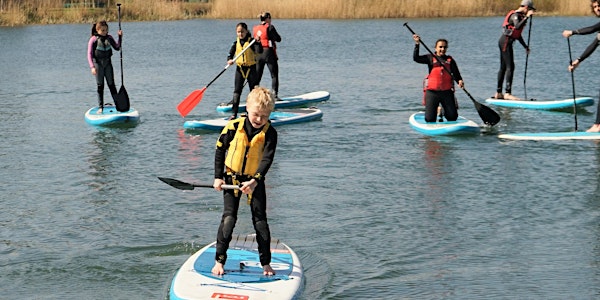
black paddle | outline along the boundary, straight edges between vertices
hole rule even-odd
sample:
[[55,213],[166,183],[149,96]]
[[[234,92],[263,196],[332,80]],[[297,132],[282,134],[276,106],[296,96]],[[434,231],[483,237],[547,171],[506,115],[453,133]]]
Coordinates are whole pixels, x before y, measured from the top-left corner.
[[[494,110],[476,101],[470,93],[463,87],[462,89],[472,101],[479,115],[484,123],[488,125],[493,126],[499,122],[501,118]],[[452,77],[454,81],[458,82],[455,77],[447,67],[442,63],[441,59],[430,50],[424,42],[420,38],[420,42],[431,55],[436,58],[436,59]],[[406,22],[404,25],[412,34],[416,34],[410,27]]]
[[[573,96],[573,108],[575,124],[575,131],[579,130],[578,129],[577,112],[576,100],[575,99],[576,95],[575,88],[574,73],[575,69],[572,69],[570,73],[571,73],[572,88]],[[569,56],[569,60],[570,60],[569,64],[572,65],[572,56],[570,42],[570,36],[568,39],[567,37]]]
[[[121,78],[121,82],[122,84],[118,92],[115,102],[116,109],[120,112],[125,112],[130,110],[130,103],[128,94],[124,86],[123,81],[124,76],[123,75],[123,62],[122,47],[122,43],[119,51],[120,53]],[[121,4],[117,2],[118,10],[118,14],[119,30],[121,30]]]
[[[204,183],[202,184],[188,183],[175,179],[160,177],[157,178],[175,188],[183,190],[192,190],[196,187],[209,188],[213,188],[213,184]],[[221,185],[222,190],[223,189],[239,189],[240,187],[236,185]]]
[[[530,100],[527,98],[526,81],[527,71],[528,63],[529,51],[527,51],[526,56],[525,68],[524,75],[524,81],[523,79],[525,98],[526,100]],[[532,27],[533,15],[532,15],[529,17],[531,21],[530,22],[528,35],[527,46],[529,50],[530,48],[530,39]]]

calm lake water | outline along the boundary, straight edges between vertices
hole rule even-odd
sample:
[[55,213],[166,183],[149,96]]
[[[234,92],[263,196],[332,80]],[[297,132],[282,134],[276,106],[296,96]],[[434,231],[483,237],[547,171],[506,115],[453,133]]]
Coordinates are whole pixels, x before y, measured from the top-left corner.
[[[429,138],[415,132],[408,126],[408,116],[421,109],[421,84],[427,68],[412,61],[413,42],[403,20],[275,20],[274,24],[284,39],[279,48],[282,97],[320,90],[330,91],[331,100],[318,106],[325,112],[322,121],[279,127],[280,138],[275,162],[268,175],[268,211],[273,235],[294,248],[304,264],[306,284],[302,299],[592,299],[600,297],[600,145],[589,141],[543,142],[508,142],[497,139],[497,134],[530,131],[570,131],[576,126],[574,113],[500,109],[501,123],[475,137]],[[0,293],[5,297],[28,299],[164,299],[173,273],[192,253],[214,240],[221,213],[221,194],[210,189],[181,192],[157,180],[157,175],[192,182],[211,182],[216,133],[185,132],[175,106],[190,92],[205,85],[222,70],[238,20],[195,20],[191,21],[122,23],[124,34],[123,56],[125,83],[133,107],[140,111],[142,122],[135,128],[99,129],[85,124],[83,113],[96,103],[94,80],[88,68],[85,53],[91,25],[61,25],[0,28],[0,172],[3,182],[0,186]],[[407,20],[431,49],[437,37],[449,39],[449,53],[457,60],[468,91],[480,102],[494,93],[499,57],[497,45],[502,17],[487,18]],[[595,18],[536,17],[533,25],[526,83],[528,98],[561,99],[572,97],[571,75],[566,71],[570,52],[561,31],[595,23]],[[216,105],[232,98],[234,72],[229,70],[206,90],[202,101],[186,119],[217,118]],[[577,96],[598,96],[598,52],[576,69],[575,82]],[[525,51],[516,44],[516,68],[513,93],[523,97]],[[460,114],[481,123],[471,100],[459,89]],[[577,112],[579,130],[587,129],[594,121],[595,106]],[[572,58],[578,57],[595,35],[571,38]],[[236,233],[252,233],[249,209],[243,204]],[[119,54],[115,53],[116,82],[120,87]],[[111,22],[110,32],[116,34],[118,23]],[[262,85],[271,86],[267,71]]]

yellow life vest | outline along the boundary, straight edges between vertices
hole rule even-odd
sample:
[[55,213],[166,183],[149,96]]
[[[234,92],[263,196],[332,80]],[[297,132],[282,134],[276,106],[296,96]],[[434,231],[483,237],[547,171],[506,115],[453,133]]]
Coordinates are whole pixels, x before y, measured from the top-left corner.
[[224,132],[235,129],[234,124],[239,123],[233,139],[230,143],[225,160],[225,166],[235,173],[245,175],[254,176],[263,157],[266,132],[271,123],[267,123],[261,131],[253,137],[251,141],[248,141],[248,137],[244,129],[244,123],[246,118],[243,117],[229,123],[223,131]]
[[[236,63],[239,66],[251,66],[256,64],[256,60],[257,60],[256,54],[253,49],[247,49],[241,56],[237,58]],[[249,39],[242,45],[239,38],[237,38],[236,49],[235,55],[237,56],[240,52],[250,44],[251,39]]]

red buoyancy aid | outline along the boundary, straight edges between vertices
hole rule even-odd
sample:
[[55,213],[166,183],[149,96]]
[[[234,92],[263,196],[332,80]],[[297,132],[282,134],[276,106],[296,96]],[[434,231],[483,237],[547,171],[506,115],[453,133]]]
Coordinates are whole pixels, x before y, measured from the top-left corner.
[[520,29],[516,29],[514,25],[509,23],[510,18],[514,12],[515,14],[516,12],[515,10],[511,10],[506,16],[505,18],[502,26],[504,34],[514,39],[517,39],[521,37],[524,26]]
[[253,36],[256,40],[258,38],[257,34],[260,30],[261,34],[260,39],[261,45],[265,48],[273,47],[269,38],[268,33],[268,29],[269,25],[268,23],[264,23],[264,24],[255,25],[253,28]]
[[446,60],[447,61],[443,61],[443,66],[435,57],[431,56],[433,61],[433,65],[432,69],[427,78],[426,90],[443,91],[449,90],[453,90],[454,82],[451,74],[446,70],[451,70],[451,63],[452,57],[447,55]]

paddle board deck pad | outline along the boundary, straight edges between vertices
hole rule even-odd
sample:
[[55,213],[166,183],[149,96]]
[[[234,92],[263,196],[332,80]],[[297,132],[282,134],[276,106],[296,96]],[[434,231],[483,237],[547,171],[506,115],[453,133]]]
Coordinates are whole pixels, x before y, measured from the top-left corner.
[[276,299],[294,299],[301,294],[303,283],[303,272],[301,264],[295,252],[285,244],[277,240],[272,240],[271,245],[272,260],[270,264],[276,274],[272,276],[265,276],[259,259],[255,235],[237,236],[232,239],[227,253],[228,257],[225,266],[225,273],[221,275],[213,275],[211,271],[215,262],[215,242],[206,246],[188,258],[174,276],[169,289],[169,300],[190,299],[236,299],[243,300]]
[[[305,106],[312,104],[329,100],[330,96],[329,92],[323,91],[317,91],[296,96],[290,97],[281,98],[281,100],[275,102],[275,109],[294,107],[298,107]],[[232,104],[222,103],[217,106],[217,112],[232,112]],[[246,112],[246,103],[240,103],[238,110],[238,112]]]
[[140,118],[139,113],[136,109],[130,107],[129,111],[123,112],[119,112],[114,105],[105,105],[102,114],[98,114],[99,107],[93,107],[86,111],[84,118],[87,123],[92,125],[101,126],[121,125],[124,124],[132,125],[138,123]]
[[[305,122],[321,119],[323,114],[321,110],[314,108],[302,108],[300,109],[290,109],[275,111],[270,114],[270,121],[273,126]],[[184,122],[183,127],[187,129],[197,129],[204,130],[219,131],[223,129],[229,121],[229,117],[207,120],[193,120]]]
[[[561,100],[507,100],[501,99],[489,98],[484,101],[490,104],[502,107],[517,108],[535,109],[544,110],[556,110],[572,108],[574,104],[573,98]],[[575,99],[575,103],[577,107],[581,107],[590,106],[594,104],[594,99],[590,97],[579,97]]]
[[460,115],[456,121],[446,121],[440,122],[438,121],[429,123],[425,121],[423,112],[411,114],[409,119],[409,123],[413,129],[421,133],[432,136],[449,135],[455,135],[476,134],[480,133],[480,128],[478,124],[461,116]]
[[529,140],[533,141],[548,140],[600,140],[600,133],[595,132],[593,133],[575,131],[573,132],[549,132],[527,133],[503,134],[497,136],[502,139],[515,140]]

